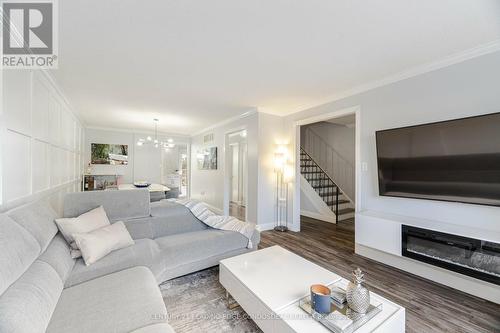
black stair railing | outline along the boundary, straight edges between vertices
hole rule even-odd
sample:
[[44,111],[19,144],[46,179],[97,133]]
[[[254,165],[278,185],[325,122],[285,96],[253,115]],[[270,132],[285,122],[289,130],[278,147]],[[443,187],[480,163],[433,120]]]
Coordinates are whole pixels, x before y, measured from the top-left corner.
[[318,194],[335,214],[337,224],[339,221],[339,197],[340,193],[339,188],[335,182],[330,177],[316,162],[301,146],[300,151],[300,161],[301,173]]

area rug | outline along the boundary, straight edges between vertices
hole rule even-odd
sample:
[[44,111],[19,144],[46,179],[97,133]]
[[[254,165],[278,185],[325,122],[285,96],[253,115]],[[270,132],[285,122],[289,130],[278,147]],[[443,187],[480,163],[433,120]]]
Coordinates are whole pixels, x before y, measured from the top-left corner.
[[219,282],[219,271],[217,267],[202,271],[168,281],[160,285],[160,288],[167,308],[170,324],[177,333],[190,332],[232,332],[244,333],[262,332],[257,326],[239,306],[233,309],[228,309],[224,288]]

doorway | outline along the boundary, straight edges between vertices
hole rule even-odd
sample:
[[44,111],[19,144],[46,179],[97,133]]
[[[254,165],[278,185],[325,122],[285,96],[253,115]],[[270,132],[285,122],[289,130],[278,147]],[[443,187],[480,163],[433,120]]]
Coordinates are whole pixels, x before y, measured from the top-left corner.
[[162,183],[171,189],[167,194],[172,198],[184,198],[188,196],[188,152],[188,144],[177,144],[173,147],[165,148],[161,150],[161,169]]
[[227,134],[226,142],[226,156],[228,163],[227,168],[229,181],[228,206],[229,208],[228,215],[235,217],[243,221],[246,221],[246,206],[247,184],[247,149],[246,130],[241,130]]
[[355,114],[346,115],[300,126],[300,145],[301,192],[301,215],[317,220],[334,223],[353,224],[354,220],[355,190]]
[[293,221],[294,229],[299,231],[301,218],[339,224],[350,225],[354,230],[354,216],[360,205],[359,184],[360,174],[359,147],[360,137],[359,133],[360,123],[359,107],[355,107],[297,121],[295,125],[295,140],[296,172],[297,176],[295,180]]

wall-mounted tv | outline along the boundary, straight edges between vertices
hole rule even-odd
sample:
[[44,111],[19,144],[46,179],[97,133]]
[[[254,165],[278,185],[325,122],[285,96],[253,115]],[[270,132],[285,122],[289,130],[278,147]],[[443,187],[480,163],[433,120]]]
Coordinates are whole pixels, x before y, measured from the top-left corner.
[[467,118],[379,131],[376,132],[378,171],[379,195],[388,196],[460,202],[485,205],[500,206],[500,113],[496,113]]

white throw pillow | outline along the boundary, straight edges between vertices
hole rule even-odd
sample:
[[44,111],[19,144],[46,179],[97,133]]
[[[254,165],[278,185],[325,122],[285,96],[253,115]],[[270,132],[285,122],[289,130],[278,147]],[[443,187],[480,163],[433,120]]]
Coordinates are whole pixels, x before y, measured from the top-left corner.
[[113,251],[135,244],[123,222],[120,221],[108,226],[86,233],[74,233],[72,236],[81,253],[86,265],[89,266]]
[[60,218],[55,220],[58,228],[67,242],[71,245],[72,249],[77,250],[77,246],[74,244],[74,240],[71,234],[78,233],[87,233],[94,230],[110,225],[109,220],[102,206],[100,206],[81,215],[75,218]]

